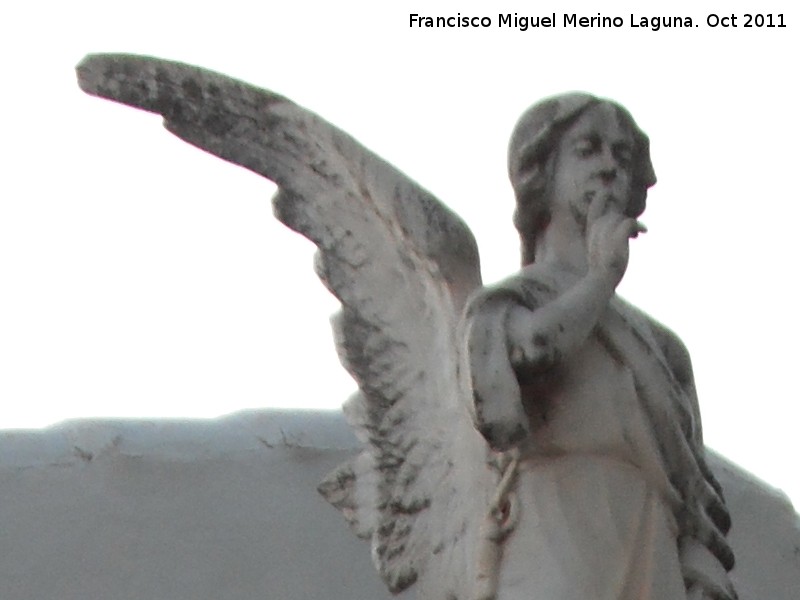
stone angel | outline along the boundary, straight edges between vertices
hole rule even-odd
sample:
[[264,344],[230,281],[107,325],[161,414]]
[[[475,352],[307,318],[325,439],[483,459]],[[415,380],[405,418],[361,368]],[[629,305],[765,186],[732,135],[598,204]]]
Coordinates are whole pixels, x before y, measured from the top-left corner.
[[317,244],[316,273],[343,305],[333,324],[340,359],[360,387],[343,409],[364,447],[360,454],[331,474],[318,489],[341,512],[356,534],[371,541],[373,561],[392,593],[416,586],[418,597],[433,600],[731,600],[736,597],[728,576],[734,561],[726,535],[731,524],[720,487],[707,465],[689,355],[676,335],[617,296],[615,290],[627,267],[630,240],[645,229],[637,220],[644,210],[648,188],[655,182],[647,138],[624,107],[578,92],[537,102],[521,117],[510,142],[509,171],[517,202],[514,222],[522,242],[522,270],[496,286],[482,286],[477,245],[468,227],[436,198],[340,130],[283,97],[204,69],[156,59],[121,55],[93,55],[78,65],[79,84],[86,92],[163,115],[165,128],[193,145],[264,176],[279,185],[273,208],[278,219]]

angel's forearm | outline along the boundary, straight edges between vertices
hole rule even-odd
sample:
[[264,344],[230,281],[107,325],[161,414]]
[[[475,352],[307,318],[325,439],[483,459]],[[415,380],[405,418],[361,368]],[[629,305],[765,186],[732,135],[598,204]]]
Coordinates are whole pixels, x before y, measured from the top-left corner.
[[553,301],[533,310],[518,305],[511,308],[508,314],[507,329],[509,356],[513,367],[519,376],[534,375],[548,369],[576,351],[587,339],[596,325],[614,291],[614,286],[607,276],[590,271],[572,287]]

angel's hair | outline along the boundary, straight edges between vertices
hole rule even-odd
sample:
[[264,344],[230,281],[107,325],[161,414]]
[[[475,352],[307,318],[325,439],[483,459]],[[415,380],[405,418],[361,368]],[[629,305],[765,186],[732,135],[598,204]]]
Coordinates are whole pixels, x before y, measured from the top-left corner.
[[533,263],[537,236],[547,227],[550,217],[550,186],[553,179],[554,160],[561,137],[588,108],[600,104],[611,104],[633,133],[634,145],[630,200],[625,213],[631,217],[638,217],[644,211],[648,189],[656,180],[650,157],[648,137],[640,130],[627,110],[618,104],[583,93],[570,93],[548,98],[530,107],[517,122],[510,141],[508,160],[509,175],[516,198],[514,224],[520,234],[522,250],[522,265]]

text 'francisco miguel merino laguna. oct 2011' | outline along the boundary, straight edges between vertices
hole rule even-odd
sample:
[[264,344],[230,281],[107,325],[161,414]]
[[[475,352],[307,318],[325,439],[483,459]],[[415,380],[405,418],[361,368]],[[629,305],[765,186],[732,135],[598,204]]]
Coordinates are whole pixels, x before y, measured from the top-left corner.
[[631,14],[626,17],[597,14],[591,16],[579,15],[575,13],[536,15],[521,15],[517,13],[499,13],[496,18],[489,16],[472,16],[459,14],[448,16],[430,16],[411,12],[409,16],[409,28],[505,28],[525,31],[541,28],[554,28],[558,27],[575,29],[590,28],[621,28],[644,29],[655,31],[670,28],[688,28],[704,26],[710,28],[786,28],[784,14],[760,13],[723,14],[711,13],[698,18],[689,16],[646,16]]

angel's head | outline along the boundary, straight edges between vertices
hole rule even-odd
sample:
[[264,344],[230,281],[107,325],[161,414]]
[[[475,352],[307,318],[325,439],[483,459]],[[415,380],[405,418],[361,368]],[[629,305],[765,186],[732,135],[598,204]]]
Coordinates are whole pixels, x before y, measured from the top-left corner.
[[565,140],[573,127],[580,127],[583,119],[612,119],[630,140],[629,147],[623,151],[627,154],[623,167],[626,171],[624,180],[626,189],[622,191],[625,215],[636,218],[644,211],[648,188],[656,182],[650,158],[648,138],[638,127],[629,113],[618,104],[583,93],[570,93],[543,100],[529,108],[519,120],[512,135],[509,150],[509,174],[516,198],[514,223],[521,236],[523,265],[533,262],[537,238],[549,225],[555,198],[556,168],[564,168],[565,161],[558,161]]

